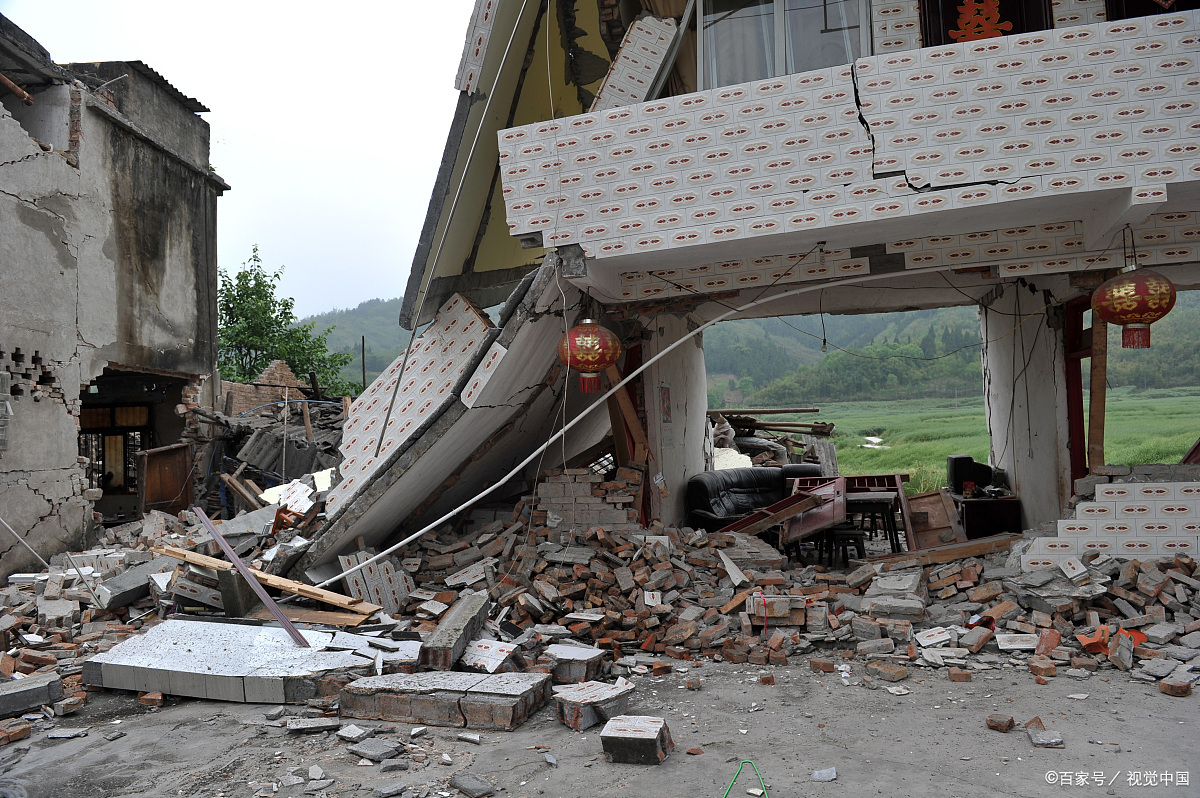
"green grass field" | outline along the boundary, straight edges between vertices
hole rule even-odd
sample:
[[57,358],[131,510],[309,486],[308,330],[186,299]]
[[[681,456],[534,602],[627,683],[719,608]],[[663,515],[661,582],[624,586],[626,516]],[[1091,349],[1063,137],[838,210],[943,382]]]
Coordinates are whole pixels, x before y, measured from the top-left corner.
[[[821,413],[800,415],[796,420],[836,423],[835,437],[841,474],[910,473],[909,493],[936,490],[945,484],[946,456],[965,453],[982,462],[988,461],[989,443],[982,396],[958,400],[915,400],[888,402],[829,403],[820,405]],[[1139,391],[1123,388],[1108,392],[1105,451],[1109,464],[1178,463],[1200,436],[1200,387]],[[886,450],[862,448],[866,436],[882,437]]]

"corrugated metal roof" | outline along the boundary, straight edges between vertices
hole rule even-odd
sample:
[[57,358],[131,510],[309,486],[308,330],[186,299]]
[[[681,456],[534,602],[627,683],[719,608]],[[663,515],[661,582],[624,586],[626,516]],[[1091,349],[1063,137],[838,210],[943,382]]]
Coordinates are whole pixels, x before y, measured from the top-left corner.
[[211,111],[199,101],[182,93],[153,68],[141,61],[131,61],[126,63],[139,72],[157,83],[182,104],[187,110],[198,113]]

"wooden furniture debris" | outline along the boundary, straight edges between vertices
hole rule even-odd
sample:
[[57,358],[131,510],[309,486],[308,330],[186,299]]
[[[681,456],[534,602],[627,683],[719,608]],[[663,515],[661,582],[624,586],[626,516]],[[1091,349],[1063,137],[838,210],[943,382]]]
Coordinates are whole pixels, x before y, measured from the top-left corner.
[[935,546],[919,550],[870,558],[872,563],[905,563],[918,562],[924,565],[952,562],[956,560],[971,557],[976,557],[1010,548],[1022,539],[1022,535],[1012,534],[1005,534],[968,541],[958,542]]
[[950,492],[946,489],[908,496],[910,535],[916,543],[910,548],[925,549],[946,544],[966,541],[967,538],[958,517],[958,512]]
[[[262,584],[289,593],[325,603],[347,611],[368,615],[380,610],[380,606],[330,591],[253,569],[248,570]],[[156,546],[151,550],[155,553],[216,570],[229,570],[234,567],[230,562],[172,546]]]

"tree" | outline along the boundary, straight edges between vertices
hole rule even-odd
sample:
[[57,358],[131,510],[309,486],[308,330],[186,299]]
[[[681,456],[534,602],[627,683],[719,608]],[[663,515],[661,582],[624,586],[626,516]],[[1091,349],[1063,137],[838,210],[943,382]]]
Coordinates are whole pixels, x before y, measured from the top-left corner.
[[293,298],[275,296],[283,271],[283,266],[269,273],[259,255],[258,246],[253,246],[251,258],[235,273],[220,271],[218,290],[218,368],[222,379],[237,382],[252,382],[273,360],[282,359],[302,379],[314,371],[321,386],[332,395],[348,395],[360,392],[362,387],[340,378],[339,369],[353,358],[350,354],[329,352],[326,339],[333,327],[318,333],[314,331],[315,323],[297,324]]

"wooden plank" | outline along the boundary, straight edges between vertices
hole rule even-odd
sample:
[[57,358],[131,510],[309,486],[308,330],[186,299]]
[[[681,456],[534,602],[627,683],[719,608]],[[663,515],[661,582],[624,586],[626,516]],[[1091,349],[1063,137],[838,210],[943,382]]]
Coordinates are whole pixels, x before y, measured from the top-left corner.
[[624,467],[629,463],[630,459],[627,434],[623,422],[623,418],[616,397],[609,397],[606,403],[613,437],[614,457],[618,467]]
[[[322,624],[332,626],[354,627],[364,622],[368,616],[352,613],[348,613],[284,606],[279,607],[289,620],[295,623],[303,623]],[[265,607],[261,607],[245,617],[256,620],[270,621],[274,618]]]
[[796,493],[778,502],[756,511],[745,518],[718,530],[719,534],[738,532],[750,535],[755,535],[794,516],[825,503],[825,497],[806,493]]
[[946,563],[965,558],[979,556],[1008,549],[1024,538],[1018,534],[1002,534],[969,541],[948,544],[911,552],[903,552],[868,558],[867,562],[883,564],[915,561],[925,565]]
[[263,505],[259,501],[256,495],[251,493],[242,483],[230,475],[222,473],[220,476],[221,481],[229,487],[241,501],[245,504],[252,510],[262,509]]
[[[312,599],[353,612],[369,615],[382,609],[381,606],[319,588],[253,569],[248,570],[260,583],[288,593]],[[151,549],[154,553],[178,559],[191,564],[221,570],[228,570],[233,567],[231,562],[172,546],[156,546]]]
[[309,444],[313,444],[315,440],[312,427],[310,411],[307,401],[301,400],[302,416],[306,435],[306,439]]
[[780,546],[802,541],[846,520],[846,497],[847,483],[845,477],[826,478],[822,477],[802,477],[795,480],[793,493],[804,492],[822,496],[825,500],[821,505],[788,520],[780,537]]
[[[616,392],[615,397],[625,422],[634,440],[635,449],[648,449],[645,432],[626,388],[622,388]],[[621,381],[622,377],[618,368],[614,365],[607,368],[605,373],[611,385],[616,385]],[[635,453],[634,460],[638,459]]]
[[154,509],[174,516],[192,504],[192,458],[189,444],[181,443],[138,452],[138,509],[142,516]]

